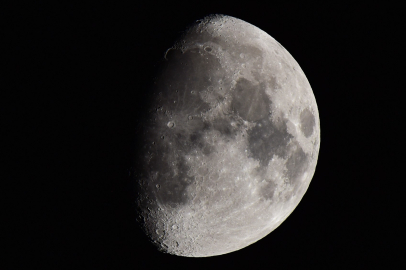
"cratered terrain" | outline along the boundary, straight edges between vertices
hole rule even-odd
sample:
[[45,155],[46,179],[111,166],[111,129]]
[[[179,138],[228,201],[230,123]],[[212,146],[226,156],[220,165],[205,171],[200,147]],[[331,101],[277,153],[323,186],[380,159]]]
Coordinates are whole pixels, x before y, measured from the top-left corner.
[[147,236],[161,251],[175,255],[191,257],[204,257],[225,254],[241,249],[261,239],[278,227],[292,212],[305,194],[315,171],[320,146],[320,127],[318,110],[312,89],[303,71],[291,55],[276,40],[260,29],[239,19],[223,15],[212,15],[198,21],[187,29],[179,40],[165,52],[161,70],[154,82],[149,110],[138,131],[139,135],[137,158],[134,162],[136,170],[138,219]]

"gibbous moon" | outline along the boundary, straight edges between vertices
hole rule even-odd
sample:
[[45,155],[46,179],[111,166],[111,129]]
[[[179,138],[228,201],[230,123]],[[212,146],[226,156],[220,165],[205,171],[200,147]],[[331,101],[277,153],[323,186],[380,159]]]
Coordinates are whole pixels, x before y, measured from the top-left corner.
[[150,109],[140,131],[139,152],[135,163],[136,169],[138,219],[145,233],[160,251],[180,256],[203,257],[225,254],[241,249],[261,239],[277,228],[292,212],[305,194],[315,171],[320,146],[320,126],[318,108],[310,85],[303,71],[294,59],[276,40],[260,29],[242,20],[224,15],[211,15],[197,22],[186,30],[183,36],[165,52],[161,69],[154,83]]

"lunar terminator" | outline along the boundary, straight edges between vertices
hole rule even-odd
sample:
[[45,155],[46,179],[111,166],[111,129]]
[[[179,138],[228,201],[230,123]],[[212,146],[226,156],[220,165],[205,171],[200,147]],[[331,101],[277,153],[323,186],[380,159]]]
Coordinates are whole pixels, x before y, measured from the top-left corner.
[[315,171],[320,143],[320,124],[317,104],[308,80],[297,62],[276,40],[260,29],[239,19],[223,15],[211,15],[193,24],[174,45],[165,52],[162,68],[154,84],[150,110],[140,130],[139,152],[136,160],[137,202],[139,221],[148,237],[161,251],[180,256],[195,257],[206,257],[229,253],[243,248],[261,239],[278,227],[292,212],[305,194]]

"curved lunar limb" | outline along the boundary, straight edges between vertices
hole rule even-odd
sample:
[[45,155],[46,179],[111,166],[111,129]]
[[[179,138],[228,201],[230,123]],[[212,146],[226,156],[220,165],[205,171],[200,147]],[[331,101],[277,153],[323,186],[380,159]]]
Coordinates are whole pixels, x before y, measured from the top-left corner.
[[180,256],[201,257],[220,255],[241,249],[261,239],[278,227],[292,212],[306,192],[315,171],[320,143],[320,126],[317,104],[308,80],[296,61],[277,41],[260,29],[246,22],[229,16],[213,15],[196,22],[165,54],[162,70],[154,83],[152,105],[141,131],[140,151],[137,159],[136,179],[138,183],[138,196],[137,203],[140,222],[145,232],[161,251]]

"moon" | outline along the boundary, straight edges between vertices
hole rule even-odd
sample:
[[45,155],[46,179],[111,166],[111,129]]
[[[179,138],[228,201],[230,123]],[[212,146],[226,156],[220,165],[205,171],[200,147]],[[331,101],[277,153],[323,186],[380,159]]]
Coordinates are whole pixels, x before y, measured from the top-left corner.
[[257,27],[237,18],[224,15],[210,15],[190,26],[178,40],[164,54],[160,72],[154,82],[149,110],[139,130],[137,157],[134,162],[136,169],[138,221],[148,238],[162,252],[188,257],[206,257],[224,254],[239,250],[256,242],[277,228],[292,212],[299,203],[308,188],[315,171],[320,145],[320,126],[318,109],[312,89],[303,71],[288,51],[269,35]]

